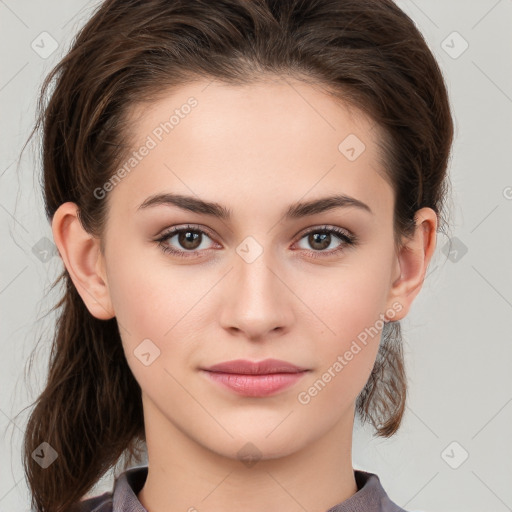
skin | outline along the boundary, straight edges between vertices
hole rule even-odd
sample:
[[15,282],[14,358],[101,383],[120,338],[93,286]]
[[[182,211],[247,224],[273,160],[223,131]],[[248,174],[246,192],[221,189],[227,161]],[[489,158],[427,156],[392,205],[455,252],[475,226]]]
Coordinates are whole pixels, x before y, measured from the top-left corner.
[[[437,216],[430,207],[416,212],[416,232],[401,251],[395,252],[392,227],[394,192],[384,177],[378,144],[379,128],[361,113],[328,96],[320,87],[280,77],[241,87],[205,81],[185,85],[145,108],[134,108],[131,126],[135,150],[172,111],[194,96],[199,104],[126,176],[108,193],[109,213],[104,237],[105,253],[100,252],[99,241],[80,227],[75,203],[64,203],[51,222],[55,242],[73,281],[91,314],[100,319],[117,318],[127,361],[142,390],[148,453],[149,474],[138,498],[149,512],[192,510],[215,512],[244,509],[248,512],[324,511],[357,493],[351,458],[355,402],[373,368],[380,341],[380,331],[306,404],[298,402],[298,394],[313,385],[364,330],[391,311],[395,321],[405,317],[420,289],[436,243]],[[274,396],[256,399],[238,395],[207,379],[199,368],[238,358],[258,361],[272,356],[310,369],[299,382]],[[230,222],[168,205],[136,210],[147,197],[160,192],[172,192],[218,202],[233,211]],[[201,257],[180,258],[163,252],[155,239],[171,226],[186,227],[187,223],[210,231],[195,248]],[[284,213],[290,204],[328,196],[334,192],[347,194],[369,205],[373,215],[355,207],[339,208],[297,219],[285,220]],[[359,242],[335,254],[331,251],[345,243],[332,234],[330,243],[321,249],[303,231],[325,225],[338,226],[358,236]],[[353,162],[337,149],[348,134],[355,134],[367,147]],[[247,236],[253,237],[264,252],[250,264],[236,252]],[[148,337],[161,353],[146,367],[133,352]],[[249,442],[257,449],[255,465],[244,464],[237,452]],[[183,246],[176,235],[166,243],[183,252],[194,244]]]

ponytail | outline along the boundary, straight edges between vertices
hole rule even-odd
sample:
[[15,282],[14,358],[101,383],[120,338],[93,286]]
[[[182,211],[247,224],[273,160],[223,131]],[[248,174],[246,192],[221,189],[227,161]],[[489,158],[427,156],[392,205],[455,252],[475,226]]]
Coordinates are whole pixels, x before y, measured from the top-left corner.
[[66,283],[65,295],[57,307],[62,306],[51,351],[48,376],[44,390],[35,403],[25,431],[23,461],[29,485],[32,491],[32,507],[39,512],[66,512],[72,504],[80,500],[108,469],[112,467],[126,450],[125,470],[133,457],[140,458],[140,450],[137,446],[137,441],[145,441],[141,391],[127,364],[115,318],[108,320],[98,320],[90,314],[65,269],[55,283],[65,279]]

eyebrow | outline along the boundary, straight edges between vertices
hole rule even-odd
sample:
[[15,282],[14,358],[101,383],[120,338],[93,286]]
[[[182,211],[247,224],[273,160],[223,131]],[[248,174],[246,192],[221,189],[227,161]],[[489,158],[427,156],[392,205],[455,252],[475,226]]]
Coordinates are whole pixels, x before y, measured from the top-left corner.
[[[151,207],[163,205],[173,205],[185,210],[200,214],[209,215],[224,220],[229,221],[231,218],[232,211],[218,203],[202,200],[192,196],[187,196],[179,194],[167,193],[151,195],[138,206],[137,211]],[[354,207],[367,212],[373,215],[371,208],[363,202],[355,198],[343,194],[339,194],[305,202],[298,202],[290,205],[284,215],[285,219],[295,219],[325,212],[333,209]]]

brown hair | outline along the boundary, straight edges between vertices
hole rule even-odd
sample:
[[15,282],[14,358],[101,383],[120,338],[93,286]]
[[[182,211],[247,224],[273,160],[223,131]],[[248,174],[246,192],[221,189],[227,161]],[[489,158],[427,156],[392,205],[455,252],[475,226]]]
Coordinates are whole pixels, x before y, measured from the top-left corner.
[[[444,229],[443,207],[448,185],[446,172],[453,136],[453,127],[446,87],[439,66],[413,21],[390,0],[106,0],[75,37],[71,49],[43,81],[38,104],[38,118],[30,137],[41,127],[45,211],[50,222],[59,205],[70,200],[78,205],[81,223],[86,230],[101,239],[109,202],[95,198],[94,191],[109,180],[131,144],[127,118],[132,106],[159,98],[173,87],[195,79],[214,78],[228,83],[249,84],[265,74],[286,75],[321,85],[346,102],[366,113],[382,130],[386,176],[395,191],[394,225],[396,241],[415,232],[415,211],[426,206],[438,213],[438,230]],[[65,268],[55,283],[65,281],[64,297],[53,309],[60,309],[50,358],[48,379],[29,418],[24,439],[24,466],[32,496],[32,504],[38,512],[63,512],[81,498],[123,456],[130,462],[142,449],[145,439],[141,391],[125,360],[116,319],[98,320],[88,311]],[[372,422],[378,436],[389,437],[399,429],[404,409],[407,390],[399,322],[387,322],[384,329],[374,369],[355,406],[361,420]],[[30,454],[43,442],[49,443],[59,456],[47,470],[37,465]]]

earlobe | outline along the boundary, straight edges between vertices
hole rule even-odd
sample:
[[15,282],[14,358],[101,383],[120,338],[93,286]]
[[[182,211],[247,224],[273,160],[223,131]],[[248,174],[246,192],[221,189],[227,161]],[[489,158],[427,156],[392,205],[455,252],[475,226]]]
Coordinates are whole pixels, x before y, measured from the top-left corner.
[[110,319],[115,316],[112,305],[105,273],[103,272],[102,257],[100,250],[100,240],[85,231],[78,217],[78,208],[76,204],[71,202],[66,202],[57,209],[52,220],[52,230],[54,239],[64,264],[77,290],[89,311],[94,317],[104,320]]
[[405,317],[409,311],[413,301],[420,291],[422,287],[428,266],[436,246],[437,214],[430,208],[425,207],[416,212],[416,228],[412,239],[406,239],[397,257],[398,275],[391,284],[389,299],[390,304],[398,302],[402,306],[399,313],[392,320],[399,320]]

